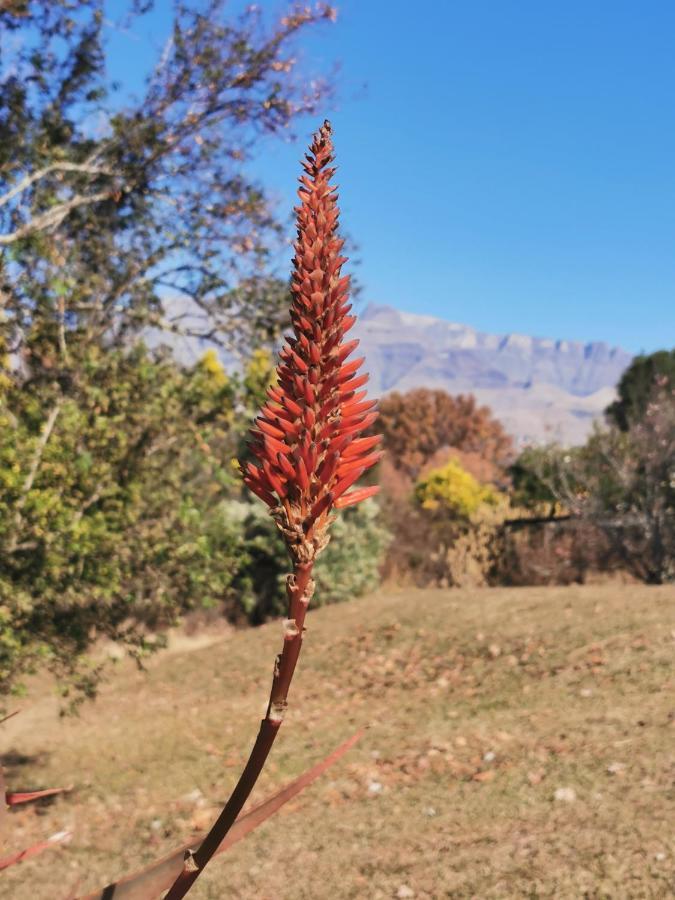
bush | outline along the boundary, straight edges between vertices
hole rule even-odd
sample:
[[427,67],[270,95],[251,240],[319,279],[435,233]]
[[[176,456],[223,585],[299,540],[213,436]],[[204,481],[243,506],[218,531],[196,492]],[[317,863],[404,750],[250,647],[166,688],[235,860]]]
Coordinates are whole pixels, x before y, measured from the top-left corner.
[[[78,363],[67,392],[46,375],[22,382],[9,378],[0,391],[0,532],[3,536],[3,552],[0,558],[0,695],[15,686],[22,673],[44,663],[60,676],[74,673],[88,647],[100,636],[124,642],[141,654],[149,648],[148,632],[170,623],[185,610],[217,604],[227,593],[238,567],[234,536],[217,530],[212,512],[219,501],[239,486],[230,462],[240,438],[233,424],[235,387],[210,356],[190,370],[179,369],[171,359],[151,354],[141,344],[127,351],[107,350],[71,339],[70,358]],[[32,352],[41,353],[40,335],[32,335]]]
[[[255,625],[272,617],[287,614],[284,587],[288,565],[287,552],[278,530],[263,507],[257,503],[230,501],[223,508],[228,533],[239,534],[237,551],[240,567],[233,583],[232,597],[240,616]],[[317,588],[312,603],[316,607],[357,597],[377,587],[380,580],[380,567],[391,536],[382,523],[378,505],[373,499],[339,513],[332,529],[332,539],[316,563],[314,573]]]
[[473,453],[500,467],[512,457],[512,442],[499,421],[494,419],[488,407],[478,406],[473,395],[452,396],[443,391],[420,388],[404,394],[393,392],[382,399],[379,406],[380,414],[377,427],[383,434],[383,445],[392,464],[412,478],[417,478],[423,468],[439,451],[451,448],[464,453]]
[[422,508],[434,511],[439,510],[463,520],[471,520],[483,506],[496,507],[500,504],[500,495],[492,486],[482,484],[461,466],[456,460],[452,459],[443,467],[432,471],[418,481],[415,487],[415,498]]
[[631,574],[649,583],[662,583],[675,580],[675,392],[663,379],[655,385],[641,414],[626,430],[616,427],[596,429],[584,446],[570,450],[553,446],[521,460],[529,483],[540,485],[554,497],[560,510],[580,528],[593,529],[602,534],[611,557],[619,560]]

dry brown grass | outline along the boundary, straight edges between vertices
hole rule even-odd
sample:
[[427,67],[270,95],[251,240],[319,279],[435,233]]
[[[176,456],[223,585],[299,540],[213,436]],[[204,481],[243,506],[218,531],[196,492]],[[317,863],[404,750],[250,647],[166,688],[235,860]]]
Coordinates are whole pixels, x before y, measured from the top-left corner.
[[[673,588],[607,586],[388,593],[310,613],[308,634],[283,731],[253,799],[257,801],[309,766],[362,724],[371,726],[355,750],[257,832],[213,862],[193,891],[195,897],[318,900],[325,898],[667,898],[675,893],[674,799],[675,767],[675,702],[674,698],[675,598]],[[23,712],[2,727],[9,779],[14,788],[73,783],[73,793],[41,808],[14,812],[8,851],[65,827],[75,831],[71,844],[2,873],[0,895],[17,899],[66,898],[70,889],[89,890],[166,852],[209,823],[247,756],[269,689],[270,667],[280,641],[280,625],[225,636],[212,646],[172,653],[154,660],[145,675],[121,664],[95,704],[86,706],[78,719],[58,720],[52,700],[37,696],[22,703]],[[175,738],[175,717],[186,721],[185,738]]]

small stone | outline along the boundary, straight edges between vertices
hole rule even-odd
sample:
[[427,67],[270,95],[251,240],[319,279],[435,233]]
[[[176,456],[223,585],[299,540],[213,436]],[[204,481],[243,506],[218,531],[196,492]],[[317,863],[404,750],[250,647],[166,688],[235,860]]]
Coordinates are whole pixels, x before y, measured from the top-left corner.
[[371,794],[376,795],[381,793],[383,789],[382,783],[375,781],[370,781],[368,784],[368,792]]
[[555,790],[554,799],[557,801],[572,803],[576,800],[576,793],[574,789],[569,787],[561,787]]
[[620,776],[624,774],[626,768],[625,764],[618,762],[612,762],[607,768],[607,773],[611,775]]
[[661,862],[665,861],[666,857],[666,853],[662,852],[658,852],[654,854],[654,858],[656,862]]
[[159,831],[162,827],[162,820],[158,818],[155,818],[150,824],[150,828],[154,831]]
[[408,886],[404,884],[399,887],[396,896],[402,900],[406,900],[406,898],[414,898],[415,895],[413,890]]
[[488,648],[488,652],[493,659],[495,659],[501,655],[501,648],[496,644],[491,644]]
[[492,751],[487,751],[483,756],[484,761],[489,763],[494,761],[496,757],[496,754]]
[[424,810],[424,814],[429,817],[433,817],[437,815],[436,809],[435,808],[430,806],[431,807],[426,807]]
[[586,689],[581,689],[579,693],[581,697],[585,698],[589,698],[593,695],[593,691],[591,689],[585,688]]

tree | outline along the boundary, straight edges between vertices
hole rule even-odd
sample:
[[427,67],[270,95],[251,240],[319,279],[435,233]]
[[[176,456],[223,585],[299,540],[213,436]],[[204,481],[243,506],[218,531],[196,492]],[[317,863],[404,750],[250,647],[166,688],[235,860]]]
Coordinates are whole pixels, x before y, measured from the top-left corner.
[[486,406],[478,407],[472,395],[454,397],[441,390],[432,390],[421,388],[402,395],[397,392],[388,395],[381,401],[378,427],[383,433],[384,446],[393,465],[414,479],[425,464],[442,448],[455,448],[461,451],[474,452],[499,465],[504,465],[512,453],[512,441]]
[[621,377],[617,389],[619,397],[605,411],[608,422],[627,432],[631,426],[642,420],[648,408],[650,398],[657,383],[671,389],[675,389],[675,349],[669,351],[665,350],[646,355],[637,356]]
[[557,499],[549,484],[553,475],[552,467],[557,461],[557,447],[550,446],[528,447],[524,448],[509,469],[512,485],[513,504],[530,511],[543,512],[547,510],[550,518],[555,515]]
[[311,26],[334,18],[331,7],[294,8],[274,24],[254,5],[235,18],[226,18],[223,0],[176,0],[171,37],[137,102],[121,95],[106,77],[106,17],[123,8],[126,26],[153,6],[143,0],[108,6],[101,0],[18,0],[0,5],[3,58],[0,74],[0,488],[0,694],[13,688],[27,669],[45,663],[58,673],[76,675],[83,690],[93,689],[97,675],[82,659],[89,645],[101,635],[129,643],[141,655],[153,641],[150,633],[194,606],[233,602],[232,585],[247,557],[222,506],[241,489],[233,464],[244,438],[238,423],[265,375],[261,358],[246,374],[250,387],[226,376],[213,352],[191,369],[181,369],[165,351],[142,344],[156,329],[208,339],[244,356],[277,332],[289,287],[273,275],[273,253],[282,232],[263,187],[246,176],[246,163],[265,135],[280,135],[327,94],[326,86],[295,69],[297,41]]
[[[335,16],[331,7],[321,4],[312,10],[296,8],[269,27],[259,7],[251,6],[234,21],[224,17],[225,0],[178,0],[174,8],[172,35],[136,103],[118,95],[106,78],[104,0],[25,0],[0,7],[0,33],[21,38],[0,76],[0,246],[7,248],[0,269],[0,289],[6,324],[16,350],[38,317],[54,323],[60,356],[65,359],[70,329],[84,330],[89,340],[127,338],[150,326],[213,339],[240,350],[277,324],[279,306],[288,298],[269,277],[270,250],[281,233],[263,187],[246,176],[245,164],[263,135],[283,134],[298,115],[312,111],[327,89],[321,82],[295,72],[294,42],[308,27]],[[127,25],[152,7],[152,1],[127,0]]]
[[241,564],[236,557],[237,535],[221,517],[218,506],[238,483],[230,461],[238,449],[238,436],[233,424],[236,387],[206,359],[189,371],[179,370],[168,356],[156,360],[142,347],[104,352],[95,344],[81,350],[81,370],[85,373],[76,390],[64,395],[54,383],[41,376],[3,388],[0,401],[0,695],[13,688],[25,672],[40,663],[64,678],[76,672],[82,688],[94,688],[97,674],[77,665],[94,640],[103,636],[125,643],[141,654],[155,640],[148,635],[173,621],[178,613],[192,608],[221,604],[231,596],[229,588]]
[[533,474],[551,493],[571,516],[596,528],[604,534],[616,554],[630,571],[648,583],[663,583],[675,580],[675,391],[663,382],[653,387],[642,416],[625,431],[617,427],[595,431],[583,447],[571,451],[550,447],[547,454],[531,458],[530,463],[536,463]]

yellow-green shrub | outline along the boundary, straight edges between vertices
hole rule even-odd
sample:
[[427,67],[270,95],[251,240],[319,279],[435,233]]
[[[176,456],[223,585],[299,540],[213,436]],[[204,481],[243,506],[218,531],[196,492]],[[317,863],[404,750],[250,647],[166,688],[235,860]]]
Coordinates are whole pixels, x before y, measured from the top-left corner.
[[491,486],[482,484],[453,459],[443,466],[430,472],[418,480],[415,487],[415,498],[423,509],[445,511],[461,519],[471,520],[480,512],[482,507],[498,507],[503,496]]

